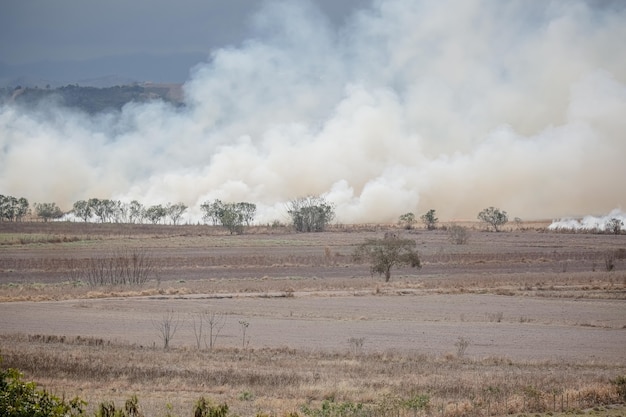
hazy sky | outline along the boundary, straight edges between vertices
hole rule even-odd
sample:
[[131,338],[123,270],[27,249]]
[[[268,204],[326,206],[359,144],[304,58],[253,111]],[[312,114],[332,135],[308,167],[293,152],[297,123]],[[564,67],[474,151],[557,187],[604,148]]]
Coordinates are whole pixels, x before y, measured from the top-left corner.
[[[298,196],[323,195],[335,205],[339,223],[392,222],[405,212],[423,213],[433,207],[442,219],[474,219],[480,210],[493,205],[523,219],[606,213],[626,207],[626,56],[623,45],[626,35],[626,2],[594,0],[373,0],[371,7],[351,14],[347,2],[335,0],[312,4],[295,0],[202,2],[140,1],[122,1],[58,0],[2,0],[2,54],[10,63],[38,59],[93,59],[114,55],[164,54],[171,62],[176,53],[205,54],[210,58],[185,71],[185,105],[176,108],[164,103],[129,104],[119,112],[90,116],[49,103],[30,110],[8,103],[0,106],[0,193],[27,198],[32,202],[55,202],[67,211],[76,200],[92,198],[136,199],[146,205],[182,202],[189,206],[188,221],[199,220],[201,203],[218,198],[228,202],[256,202],[259,222],[286,221],[285,203]],[[137,73],[148,72],[139,59]],[[145,61],[160,69],[159,61]]]
[[[206,61],[215,49],[229,45],[236,46],[254,34],[253,16],[263,7],[264,0],[109,0],[105,1],[83,0],[0,0],[0,79],[22,76],[57,79],[64,79],[68,81],[111,75],[133,78],[139,81],[183,82],[189,78],[189,69],[199,62]],[[368,0],[311,0],[335,28],[339,28],[354,9],[369,5]]]

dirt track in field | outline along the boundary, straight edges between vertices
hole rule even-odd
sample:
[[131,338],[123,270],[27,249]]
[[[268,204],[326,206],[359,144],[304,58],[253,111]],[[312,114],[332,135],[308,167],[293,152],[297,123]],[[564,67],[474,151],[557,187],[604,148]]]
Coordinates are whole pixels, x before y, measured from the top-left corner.
[[242,346],[241,320],[248,322],[249,348],[284,347],[303,349],[344,350],[351,349],[349,338],[363,338],[363,349],[368,352],[405,351],[439,355],[456,352],[455,344],[460,337],[471,340],[466,354],[477,359],[490,356],[527,360],[570,360],[574,361],[611,360],[621,363],[626,362],[626,302],[619,300],[585,300],[549,299],[468,294],[449,295],[359,296],[341,294],[318,296],[298,296],[291,298],[251,297],[217,298],[195,295],[179,298],[150,297],[49,302],[0,303],[0,328],[3,333],[49,334],[71,336],[87,336],[118,340],[148,346],[161,344],[155,325],[162,319],[164,310],[174,310],[180,321],[172,345],[194,347],[195,341],[190,314],[206,309],[226,314],[226,324],[217,341],[218,346]]

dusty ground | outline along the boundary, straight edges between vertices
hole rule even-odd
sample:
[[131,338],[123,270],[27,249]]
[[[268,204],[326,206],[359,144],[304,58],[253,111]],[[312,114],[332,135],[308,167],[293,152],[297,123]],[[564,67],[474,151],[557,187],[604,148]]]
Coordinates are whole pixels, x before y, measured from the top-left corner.
[[[422,270],[406,269],[394,270],[390,284],[369,273],[368,265],[355,263],[351,256],[355,246],[367,238],[381,237],[386,227],[338,228],[326,233],[296,234],[284,229],[258,228],[243,236],[228,236],[218,229],[201,226],[150,226],[59,224],[0,224],[0,326],[0,350],[11,353],[52,348],[16,338],[14,334],[101,338],[132,349],[161,348],[163,341],[158,329],[168,313],[177,327],[171,347],[185,351],[196,348],[195,320],[200,312],[209,311],[223,317],[225,324],[215,342],[218,348],[255,350],[352,353],[371,358],[381,354],[426,355],[436,364],[440,357],[459,357],[459,340],[469,342],[463,357],[476,362],[492,360],[526,364],[553,363],[568,369],[561,390],[586,378],[599,385],[624,372],[626,360],[626,235],[548,233],[542,228],[512,229],[502,233],[487,233],[474,226],[468,245],[451,244],[445,231],[398,231],[416,240],[423,263]],[[141,287],[103,287],[86,285],[80,268],[94,258],[112,256],[122,250],[140,250],[153,260],[154,275]],[[356,392],[335,387],[346,398],[362,398],[372,395],[366,386]],[[214,391],[233,402],[242,386]],[[41,376],[50,385],[72,390],[71,384]],[[309,398],[324,398],[325,394],[301,388]],[[193,390],[178,390],[178,396],[190,399],[197,393]],[[307,376],[320,364],[319,359],[301,372]],[[255,405],[271,404],[272,391]],[[548,378],[530,372],[530,382]],[[293,393],[290,405],[306,400]],[[250,412],[251,404],[242,403],[241,409]],[[474,370],[484,376],[493,371]],[[247,323],[245,340],[242,323]],[[609,258],[614,267],[608,272]]]
[[242,347],[241,320],[248,322],[249,347],[342,350],[350,349],[349,338],[364,338],[363,349],[368,352],[394,350],[443,355],[447,352],[455,352],[455,342],[461,337],[472,340],[466,355],[478,358],[491,356],[530,360],[555,360],[580,361],[594,359],[626,363],[626,303],[622,300],[556,299],[475,294],[368,295],[358,296],[331,293],[322,296],[296,293],[294,298],[259,297],[209,298],[202,295],[75,300],[55,302],[20,302],[0,304],[0,330],[5,333],[48,334],[71,336],[102,337],[146,346],[161,345],[160,337],[155,326],[162,318],[164,310],[172,310],[180,327],[172,340],[172,346],[195,346],[192,315],[207,309],[225,314],[226,324],[216,343],[225,347]]
[[[351,257],[355,245],[369,238],[382,236],[384,227],[342,228],[326,233],[298,234],[282,229],[256,229],[247,235],[231,236],[218,229],[202,226],[100,225],[73,223],[50,224],[32,223],[18,224],[0,223],[0,240],[0,296],[6,300],[71,298],[65,301],[0,303],[0,332],[46,333],[110,338],[145,345],[161,343],[154,325],[167,309],[175,312],[181,328],[172,342],[180,347],[194,344],[191,315],[207,309],[227,316],[227,323],[219,342],[227,346],[239,346],[240,320],[248,321],[251,346],[335,349],[346,348],[348,338],[364,338],[364,349],[371,351],[395,349],[442,353],[452,350],[459,336],[473,340],[468,353],[479,356],[494,355],[536,359],[566,357],[571,359],[595,357],[625,360],[626,330],[626,261],[617,256],[614,271],[606,272],[606,253],[625,254],[626,235],[547,233],[544,229],[514,230],[503,233],[490,233],[474,229],[467,245],[452,245],[445,231],[397,231],[417,241],[423,263],[422,270],[398,269],[389,284],[370,274],[367,265],[354,263]],[[75,267],[96,257],[108,257],[120,250],[141,250],[154,260],[154,277],[140,288],[92,288],[83,284]],[[135,297],[92,299],[117,293]]]

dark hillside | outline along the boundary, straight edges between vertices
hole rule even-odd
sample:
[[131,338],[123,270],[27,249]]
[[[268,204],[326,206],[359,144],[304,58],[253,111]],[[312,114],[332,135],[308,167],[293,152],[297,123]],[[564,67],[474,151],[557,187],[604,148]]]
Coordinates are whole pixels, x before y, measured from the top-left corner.
[[180,85],[166,85],[150,84],[142,85],[137,84],[133,85],[117,86],[107,88],[85,87],[74,85],[69,85],[57,88],[19,87],[12,89],[7,88],[0,90],[1,101],[5,103],[14,103],[26,106],[33,106],[45,99],[51,99],[66,107],[78,109],[91,114],[121,109],[124,105],[130,102],[147,102],[153,100],[162,100],[177,105],[181,103],[182,97]]

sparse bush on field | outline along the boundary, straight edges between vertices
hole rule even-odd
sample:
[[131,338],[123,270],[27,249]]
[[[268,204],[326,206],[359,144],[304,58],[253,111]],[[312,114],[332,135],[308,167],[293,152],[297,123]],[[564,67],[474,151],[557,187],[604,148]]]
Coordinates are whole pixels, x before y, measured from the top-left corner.
[[413,415],[416,416],[419,411],[424,411],[428,412],[430,408],[430,397],[425,394],[417,394],[403,401],[403,406],[408,409],[413,411]]
[[362,352],[365,339],[364,337],[358,337],[360,338],[352,337],[348,339],[348,342],[354,355],[360,355]]
[[164,349],[167,350],[178,328],[180,321],[179,316],[175,314],[173,310],[168,310],[159,321],[153,321],[153,326],[158,332],[158,334],[163,344]]
[[494,207],[488,207],[479,212],[477,218],[493,228],[495,232],[500,231],[500,226],[502,226],[508,222],[508,217],[507,212]]
[[383,239],[368,239],[357,247],[354,252],[353,257],[355,261],[359,262],[364,260],[370,263],[372,274],[377,273],[385,276],[385,282],[389,282],[391,275],[391,268],[404,265],[417,268],[421,268],[421,263],[418,252],[415,249],[417,245],[415,240],[411,239],[403,239],[392,233],[386,233]]
[[607,251],[604,256],[605,268],[607,272],[613,271],[615,267],[615,260],[616,256],[614,251]]
[[503,312],[498,312],[494,313],[488,313],[487,316],[488,320],[492,322],[496,322],[498,323],[502,322],[504,316]]
[[410,212],[404,214],[399,217],[399,223],[404,229],[411,230],[416,222],[416,218],[414,213]]
[[457,356],[458,358],[462,358],[464,357],[468,347],[470,346],[471,342],[471,340],[467,338],[463,337],[459,337],[455,343],[455,347],[457,348]]
[[462,226],[458,225],[449,226],[447,230],[448,236],[451,242],[458,245],[462,245],[467,243],[469,239],[470,233],[467,227]]
[[435,230],[439,219],[436,216],[436,212],[434,209],[430,209],[430,210],[421,216],[420,218],[428,230]]
[[615,386],[618,395],[621,400],[626,402],[626,375],[616,377],[612,382]]
[[196,403],[193,415],[196,417],[227,417],[229,408],[226,403],[218,405],[214,404],[209,400],[205,399],[204,397],[200,397],[200,398]]
[[320,408],[312,408],[306,405],[301,407],[301,411],[305,416],[318,417],[349,417],[370,416],[372,412],[366,408],[363,403],[343,402],[336,402],[333,400],[326,400],[321,403]]
[[94,257],[82,263],[74,262],[70,265],[70,276],[76,281],[81,280],[92,286],[127,285],[141,285],[155,275],[155,268],[153,258],[146,252],[140,249],[134,249],[130,251],[116,251],[105,257]]
[[95,414],[95,417],[144,417],[144,415],[141,411],[138,403],[138,399],[136,395],[132,395],[125,403],[124,408],[117,408],[114,402],[110,401],[105,401],[100,403]]

